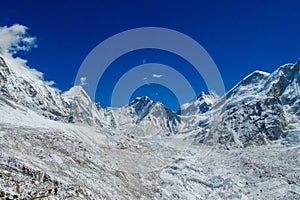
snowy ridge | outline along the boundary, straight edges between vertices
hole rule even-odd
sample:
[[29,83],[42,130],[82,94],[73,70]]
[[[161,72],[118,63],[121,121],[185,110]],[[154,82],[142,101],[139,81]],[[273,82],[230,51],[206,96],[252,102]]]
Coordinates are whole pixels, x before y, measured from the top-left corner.
[[[140,124],[145,127],[157,127],[157,131],[177,132],[175,124],[180,121],[176,114],[162,105],[156,102],[152,102],[147,96],[140,99],[136,99],[136,105],[129,105],[119,109],[102,109],[99,104],[93,103],[81,86],[75,86],[61,95],[57,89],[51,87],[48,83],[44,81],[40,75],[36,77],[36,70],[29,69],[20,67],[15,71],[15,67],[11,67],[6,64],[3,58],[1,58],[0,74],[1,78],[0,86],[1,88],[1,94],[12,100],[21,104],[51,119],[62,121],[70,123],[85,124],[91,126],[115,126],[122,126],[129,123]],[[30,71],[35,72],[30,77]],[[153,117],[147,118],[148,115]],[[162,120],[165,122],[158,122]]]
[[22,71],[20,66],[9,67],[1,57],[0,74],[1,79],[0,86],[2,95],[29,108],[34,111],[51,119],[72,123],[101,127],[109,127],[141,137],[158,133],[165,135],[184,133],[194,130],[199,129],[199,133],[195,139],[201,142],[206,141],[206,138],[214,138],[214,142],[234,146],[242,146],[266,144],[273,140],[281,139],[290,133],[295,133],[294,128],[298,127],[296,123],[300,114],[298,108],[300,103],[299,96],[299,61],[296,65],[290,64],[284,65],[271,74],[264,72],[256,71],[247,76],[225,95],[220,98],[216,94],[203,92],[193,100],[181,106],[181,110],[177,114],[165,107],[160,102],[154,102],[147,97],[140,97],[124,107],[103,109],[99,104],[93,103],[81,86],[75,86],[61,95],[58,90],[48,85],[35,70],[24,67],[25,75],[17,75]]
[[141,97],[137,98],[126,106],[120,108],[110,109],[113,114],[116,125],[120,128],[126,130],[132,129],[132,125],[136,127],[134,128],[138,128],[139,136],[145,135],[150,132],[162,132],[163,134],[167,134],[174,133],[178,132],[177,125],[181,123],[180,117],[178,116],[172,111],[165,107],[159,102],[154,102],[147,97]]
[[49,86],[47,82],[43,81],[41,77],[41,73],[31,69],[21,66],[11,65],[7,65],[4,59],[0,57],[0,78],[1,76],[0,85],[0,91],[1,95],[5,97],[21,104],[33,110],[38,113],[47,117],[51,119],[58,120],[66,120],[68,116],[68,111],[63,100],[60,95],[60,92],[56,89]]

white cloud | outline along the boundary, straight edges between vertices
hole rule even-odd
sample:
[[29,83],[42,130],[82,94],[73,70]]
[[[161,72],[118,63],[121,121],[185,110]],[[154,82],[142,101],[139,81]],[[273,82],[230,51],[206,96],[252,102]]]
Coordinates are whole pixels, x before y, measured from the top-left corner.
[[5,56],[12,56],[18,52],[19,51],[28,51],[33,47],[37,47],[36,43],[36,38],[32,37],[29,37],[25,32],[29,29],[25,26],[17,24],[16,24],[9,27],[8,26],[0,27],[0,54],[4,55]]
[[32,80],[37,80],[43,79],[43,74],[40,72],[27,66],[27,60],[15,56],[17,52],[22,51],[29,51],[32,47],[37,47],[36,42],[36,38],[28,36],[27,32],[28,28],[26,26],[17,24],[10,26],[6,26],[0,27],[0,56],[4,58],[9,67],[19,76],[27,77]]
[[48,86],[52,86],[56,83],[53,81],[45,81],[46,85]]
[[81,77],[80,80],[80,85],[82,86],[87,85],[87,78],[85,77]]
[[160,78],[164,76],[160,74],[153,74],[153,76],[152,74],[153,78]]

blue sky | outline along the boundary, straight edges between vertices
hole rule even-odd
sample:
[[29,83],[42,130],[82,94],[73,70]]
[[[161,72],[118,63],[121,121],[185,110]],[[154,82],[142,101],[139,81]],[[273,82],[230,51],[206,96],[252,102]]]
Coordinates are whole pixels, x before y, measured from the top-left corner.
[[[183,33],[194,39],[206,49],[218,67],[223,79],[227,91],[244,77],[255,70],[271,72],[284,63],[296,62],[300,57],[300,23],[299,1],[280,1],[220,1],[212,0],[203,1],[199,0],[191,1],[155,1],[139,0],[123,1],[72,1],[68,0],[62,1],[36,1],[31,0],[17,1],[12,0],[1,3],[0,26],[9,25],[18,23],[29,27],[29,33],[37,38],[38,48],[22,56],[29,61],[29,65],[43,72],[46,80],[53,80],[62,92],[73,86],[77,71],[87,54],[98,44],[114,34],[130,29],[149,26],[169,28]],[[154,50],[141,50],[124,55],[118,59],[108,68],[107,75],[102,81],[101,88],[97,93],[96,101],[100,101],[103,107],[110,106],[110,98],[114,84],[122,74],[135,65],[144,61],[163,63],[178,69],[192,83],[194,90],[198,93],[207,89],[201,77],[197,76],[189,70],[188,63],[175,56],[162,51]],[[162,101],[167,107],[176,110],[179,104],[174,94],[166,88],[156,85],[144,85],[135,92],[133,96],[147,95],[158,101]],[[115,66],[124,66],[123,71]]]

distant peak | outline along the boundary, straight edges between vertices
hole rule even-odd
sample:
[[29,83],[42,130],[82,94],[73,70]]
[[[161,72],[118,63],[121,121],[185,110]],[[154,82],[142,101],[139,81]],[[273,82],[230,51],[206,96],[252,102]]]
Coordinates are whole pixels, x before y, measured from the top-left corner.
[[85,89],[81,88],[83,87],[79,85],[76,85],[72,87],[68,90],[69,93],[73,93],[76,94],[81,92]]
[[243,79],[245,80],[249,78],[256,76],[259,76],[266,77],[270,75],[270,73],[258,70],[256,70],[250,74]]
[[253,72],[240,81],[240,83],[235,86],[232,90],[235,89],[240,86],[244,86],[246,85],[258,83],[260,81],[268,77],[269,75],[270,77],[270,73],[257,70]]
[[137,98],[133,101],[151,101],[151,99],[147,96],[143,96],[141,97],[135,97]]
[[219,96],[215,93],[211,91],[207,92],[203,91],[197,96],[197,99],[199,99],[207,97],[217,97]]
[[148,104],[149,103],[151,103],[152,105],[153,101],[147,96],[143,96],[141,97],[136,97],[133,101],[129,103],[129,106],[140,104],[140,105],[144,105],[144,106]]
[[82,87],[83,86],[77,85],[74,86],[64,93],[63,96],[69,98],[73,98],[79,96],[83,96],[88,99],[90,99],[86,92],[85,91]]

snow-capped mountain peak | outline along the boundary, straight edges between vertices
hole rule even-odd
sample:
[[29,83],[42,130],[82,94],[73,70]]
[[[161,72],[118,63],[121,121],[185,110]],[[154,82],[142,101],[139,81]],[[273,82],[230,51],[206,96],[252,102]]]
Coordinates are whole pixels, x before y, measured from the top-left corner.
[[110,112],[109,116],[113,116],[116,126],[124,130],[132,129],[132,125],[139,127],[140,132],[144,133],[143,135],[150,132],[150,133],[157,132],[162,132],[162,134],[168,133],[168,134],[177,132],[177,126],[180,122],[180,118],[177,114],[165,107],[162,103],[153,101],[148,96],[142,96],[144,97],[139,97],[134,100],[127,105],[120,108],[110,109],[106,112]]
[[82,86],[77,85],[75,86],[74,86],[67,91],[62,94],[62,95],[65,99],[69,99],[80,98],[85,100],[83,101],[92,102],[90,98],[82,87]]
[[181,108],[177,113],[181,115],[195,115],[204,113],[210,110],[215,104],[219,99],[219,96],[216,94],[212,92],[201,92],[200,94],[189,102],[186,103],[181,106]]
[[99,104],[95,104],[90,98],[85,91],[81,86],[77,85],[69,89],[69,90],[62,94],[62,97],[66,103],[69,110],[70,116],[68,121],[70,122],[77,123],[86,124],[90,126],[97,126],[102,127],[104,123],[105,125],[105,120],[103,120],[103,113],[101,109],[100,108]]
[[256,94],[263,90],[264,89],[264,85],[263,83],[270,75],[269,73],[256,70],[247,76],[243,79],[234,87],[226,94],[226,99],[228,99],[235,96],[241,96],[251,94]]
[[138,115],[142,115],[143,116],[147,114],[153,105],[154,104],[155,104],[149,97],[145,96],[141,97],[138,97],[130,103],[128,105],[129,107],[133,107],[135,111]]

